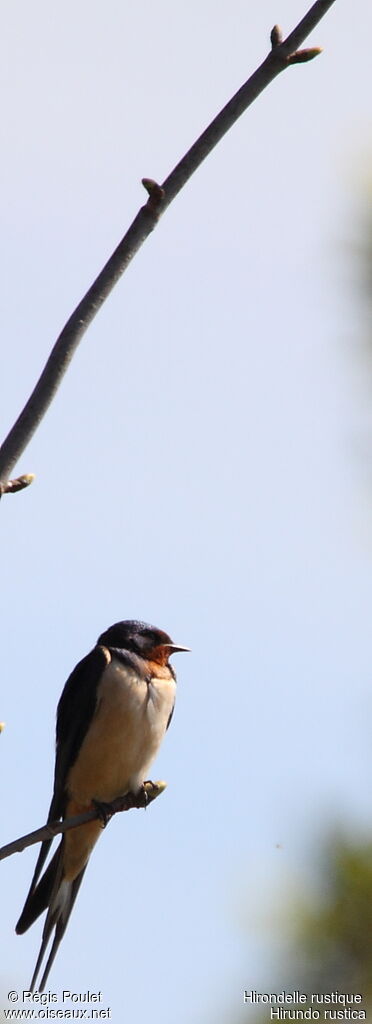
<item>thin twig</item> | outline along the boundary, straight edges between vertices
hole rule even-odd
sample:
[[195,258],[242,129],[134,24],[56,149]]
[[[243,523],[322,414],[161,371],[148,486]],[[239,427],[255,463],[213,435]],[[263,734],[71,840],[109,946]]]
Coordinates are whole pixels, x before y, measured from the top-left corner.
[[142,179],[149,194],[148,202],[139,211],[128,231],[67,322],[55,344],[36,386],[24,408],[0,449],[0,480],[6,482],[13,468],[46,412],[58,388],[81,338],[113,288],[138,250],[155,226],[159,218],[192,175],[217,144],[247,108],[281,71],[293,64],[311,59],[319,50],[301,51],[302,55],[297,52],[298,48],[330,8],[336,0],[317,0],[301,21],[285,40],[281,41],[281,32],[276,25],[271,35],[272,48],[265,60],[216,117],[184,156],[161,186],[149,179]]
[[5,484],[0,482],[0,498],[7,493],[15,493],[27,487],[32,483],[35,478],[35,474],[24,474],[12,480],[8,480]]
[[[87,811],[68,819],[51,822],[36,830],[19,838],[0,848],[0,860],[4,859],[17,852],[21,852],[29,846],[52,838],[69,830],[101,817],[99,808]],[[116,799],[109,804],[104,805],[106,822],[110,819],[114,814],[134,808],[145,808],[165,790],[167,784],[160,780],[155,783],[149,781],[145,782],[143,788],[137,796],[130,793]]]

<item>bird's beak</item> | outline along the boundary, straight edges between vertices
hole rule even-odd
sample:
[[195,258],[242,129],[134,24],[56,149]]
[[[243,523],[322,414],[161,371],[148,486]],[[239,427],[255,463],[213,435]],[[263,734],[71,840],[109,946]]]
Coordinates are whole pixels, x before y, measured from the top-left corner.
[[186,647],[177,645],[172,643],[169,643],[162,645],[170,649],[171,653],[178,652],[191,652],[191,649]]

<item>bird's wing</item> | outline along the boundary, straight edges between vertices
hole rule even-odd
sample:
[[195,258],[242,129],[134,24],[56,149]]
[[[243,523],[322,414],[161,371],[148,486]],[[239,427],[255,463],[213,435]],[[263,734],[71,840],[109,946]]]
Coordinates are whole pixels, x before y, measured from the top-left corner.
[[63,690],[57,709],[56,738],[56,758],[54,782],[54,791],[52,803],[59,814],[63,814],[65,799],[65,783],[68,772],[74,763],[96,710],[97,702],[97,686],[105,669],[111,660],[111,655],[108,649],[102,646],[96,646],[75,668],[68,679]]
[[[65,787],[67,773],[77,756],[96,709],[98,684],[104,670],[111,658],[109,651],[101,646],[97,646],[77,665],[67,680],[58,705],[56,733],[56,758],[53,796],[48,815],[48,823],[63,816],[66,802]],[[54,882],[55,859],[59,851],[52,860],[38,885],[37,883],[50,848],[52,839],[48,839],[42,843],[28,895],[22,913],[16,926],[16,932],[20,934],[27,930],[34,921],[50,903],[52,874]]]

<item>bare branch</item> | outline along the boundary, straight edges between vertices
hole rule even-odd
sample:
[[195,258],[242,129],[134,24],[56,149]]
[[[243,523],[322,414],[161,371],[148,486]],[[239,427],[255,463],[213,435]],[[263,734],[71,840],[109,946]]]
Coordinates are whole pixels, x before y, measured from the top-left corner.
[[[4,859],[17,852],[21,852],[31,845],[50,839],[71,829],[96,819],[102,818],[102,813],[98,807],[63,821],[58,820],[47,824],[40,828],[0,848],[0,860]],[[165,790],[167,784],[160,780],[155,783],[146,780],[138,796],[130,793],[116,799],[112,803],[103,805],[104,811],[104,825],[116,813],[135,808],[145,808]]]
[[160,216],[208,155],[247,108],[270,83],[289,65],[310,60],[319,50],[302,51],[306,56],[296,53],[297,49],[330,8],[336,0],[317,0],[301,21],[285,40],[281,41],[281,33],[276,25],[272,31],[271,40],[272,48],[265,60],[211,123],[177,165],[160,187],[150,179],[142,179],[149,194],[148,202],[139,211],[128,231],[67,322],[55,344],[42,373],[27,403],[0,449],[0,479],[4,484],[46,412],[56,392],[83,335],[137,251],[154,228]]

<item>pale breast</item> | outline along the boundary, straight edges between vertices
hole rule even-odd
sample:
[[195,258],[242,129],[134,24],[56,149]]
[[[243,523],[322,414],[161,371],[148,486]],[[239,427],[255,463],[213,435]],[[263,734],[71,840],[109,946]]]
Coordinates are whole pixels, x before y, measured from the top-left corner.
[[148,682],[114,657],[103,673],[97,692],[97,708],[75,763],[68,774],[67,785],[70,796],[80,804],[87,805],[93,800],[110,801],[128,791],[136,791],[148,776],[148,771],[162,741],[174,703],[175,695],[175,682],[170,672],[167,678],[153,678]]

